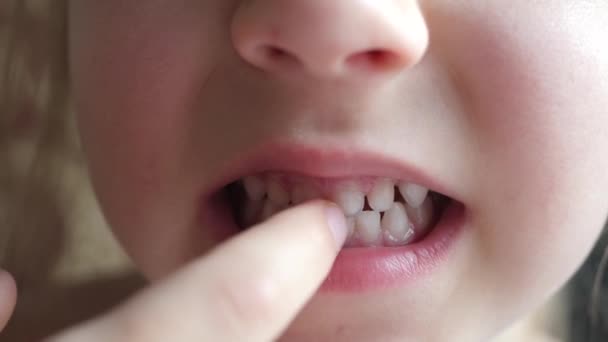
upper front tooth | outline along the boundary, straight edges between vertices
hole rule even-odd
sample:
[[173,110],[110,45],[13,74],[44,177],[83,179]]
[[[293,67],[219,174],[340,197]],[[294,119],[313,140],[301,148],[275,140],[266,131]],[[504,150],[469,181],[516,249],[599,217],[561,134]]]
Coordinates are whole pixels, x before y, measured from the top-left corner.
[[258,177],[254,176],[248,176],[243,179],[243,185],[248,196],[252,200],[256,201],[261,200],[264,196],[266,192],[266,188],[264,184],[263,180]]
[[336,202],[343,210],[347,216],[351,216],[363,210],[365,202],[365,200],[363,192],[359,190],[356,184],[348,182],[338,185],[332,196],[332,200]]
[[287,191],[279,181],[280,180],[272,178],[268,180],[267,186],[268,197],[270,201],[279,206],[283,206],[289,204],[289,194]]
[[352,238],[354,234],[355,226],[355,217],[353,216],[349,216],[351,217],[346,217],[347,231],[346,245],[347,245],[352,242]]
[[394,182],[388,179],[381,179],[376,182],[368,195],[368,202],[371,208],[376,211],[382,212],[388,210],[391,206],[394,201]]
[[399,183],[399,189],[406,202],[413,208],[418,208],[424,201],[428,193],[428,189],[416,184],[404,182]]
[[295,205],[311,200],[315,199],[320,197],[320,193],[316,189],[316,188],[312,186],[308,186],[305,184],[295,184],[292,189],[291,196],[291,202]]

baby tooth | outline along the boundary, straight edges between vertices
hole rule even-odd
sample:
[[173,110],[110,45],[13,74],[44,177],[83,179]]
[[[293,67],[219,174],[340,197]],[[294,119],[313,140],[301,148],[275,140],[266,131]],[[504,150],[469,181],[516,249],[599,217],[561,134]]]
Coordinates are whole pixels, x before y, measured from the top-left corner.
[[428,193],[428,189],[416,184],[404,182],[399,183],[399,190],[403,197],[406,201],[411,207],[418,208],[424,201]]
[[410,227],[408,217],[404,205],[398,202],[394,202],[390,209],[386,212],[385,212],[381,222],[381,226],[384,233],[385,242],[389,245],[403,245],[413,238],[414,232]]
[[288,204],[289,200],[289,195],[281,183],[276,179],[270,179],[267,184],[268,193],[268,197],[270,201],[271,201],[278,206],[284,206]]
[[264,197],[266,188],[264,184],[263,180],[255,176],[248,176],[243,179],[243,185],[248,196],[252,200],[260,200]]
[[321,197],[320,196],[319,192],[313,187],[302,184],[296,184],[293,188],[291,194],[291,202],[295,205],[311,200]]
[[364,244],[369,245],[373,245],[379,243],[380,233],[380,213],[373,211],[363,211],[356,215],[355,222],[355,228],[358,237],[360,241]]
[[348,228],[347,240],[351,239],[353,237],[355,228],[355,217],[351,216],[350,217],[346,217],[347,228]]
[[349,183],[344,183],[346,184],[339,185],[332,196],[332,200],[336,202],[344,211],[347,216],[352,216],[363,210],[365,202],[365,198],[363,192],[357,189],[357,185]]
[[351,240],[355,234],[355,217],[353,216],[351,216],[346,218],[346,227],[348,227],[348,234],[346,238],[347,241]]
[[388,210],[391,206],[394,201],[394,184],[391,180],[387,179],[383,179],[377,181],[368,195],[368,202],[371,208],[375,211],[382,212]]
[[355,245],[354,237],[355,229],[355,217],[351,216],[350,217],[346,217],[346,220],[348,232],[345,244],[343,245],[346,247],[350,247]]
[[414,225],[417,231],[421,232],[426,230],[429,226],[433,217],[434,207],[433,203],[430,197],[427,197],[421,205],[417,208],[412,207],[408,205],[406,207],[407,214],[410,220]]

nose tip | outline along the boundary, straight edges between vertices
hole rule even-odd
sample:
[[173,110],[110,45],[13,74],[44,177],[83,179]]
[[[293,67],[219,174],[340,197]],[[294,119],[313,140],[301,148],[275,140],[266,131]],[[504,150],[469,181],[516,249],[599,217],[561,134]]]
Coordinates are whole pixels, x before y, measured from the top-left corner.
[[424,54],[428,45],[428,30],[423,16],[416,1],[410,0],[407,4],[390,1],[350,0],[253,0],[245,2],[236,10],[232,24],[232,36],[235,49],[244,60],[257,68],[270,73],[305,73],[321,78],[347,77],[357,74],[392,74],[417,64]]

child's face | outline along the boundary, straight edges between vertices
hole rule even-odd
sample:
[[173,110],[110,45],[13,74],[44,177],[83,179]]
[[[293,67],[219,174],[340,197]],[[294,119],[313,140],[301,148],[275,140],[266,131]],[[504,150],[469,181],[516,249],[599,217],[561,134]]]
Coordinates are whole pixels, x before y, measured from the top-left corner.
[[[608,3],[603,0],[380,1],[344,0],[194,0],[104,1],[70,1],[70,65],[80,130],[94,184],[107,219],[134,260],[151,279],[163,276],[217,244],[232,225],[232,214],[222,210],[227,203],[210,193],[229,182],[258,171],[277,171],[290,181],[298,169],[307,178],[389,177],[420,183],[461,203],[465,210],[456,217],[464,222],[437,255],[410,254],[419,247],[383,247],[388,254],[417,255],[404,274],[373,252],[357,252],[378,262],[364,269],[343,271],[331,290],[319,292],[288,330],[287,336],[321,340],[443,340],[469,341],[486,337],[533,308],[564,283],[588,254],[608,214],[608,44]],[[300,161],[285,165],[293,151]],[[247,164],[251,151],[255,151],[254,166]]]

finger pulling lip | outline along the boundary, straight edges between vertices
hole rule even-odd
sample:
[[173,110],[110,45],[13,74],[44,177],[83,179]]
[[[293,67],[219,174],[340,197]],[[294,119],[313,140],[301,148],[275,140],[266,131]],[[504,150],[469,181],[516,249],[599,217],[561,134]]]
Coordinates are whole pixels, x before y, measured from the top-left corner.
[[449,187],[437,180],[430,177],[416,167],[392,158],[373,153],[343,148],[335,149],[274,142],[257,147],[250,153],[243,156],[226,168],[214,187],[203,196],[201,212],[201,223],[211,238],[219,243],[240,231],[226,197],[226,191],[222,191],[227,185],[245,176],[267,171],[287,173],[294,173],[320,178],[342,178],[366,176],[380,176],[404,180],[425,186],[452,199],[443,211],[439,220],[433,229],[425,238],[410,245],[398,247],[368,247],[344,249],[340,252],[328,277],[322,286],[321,291],[357,292],[399,286],[422,277],[432,271],[445,260],[464,225],[466,208],[456,197]]

